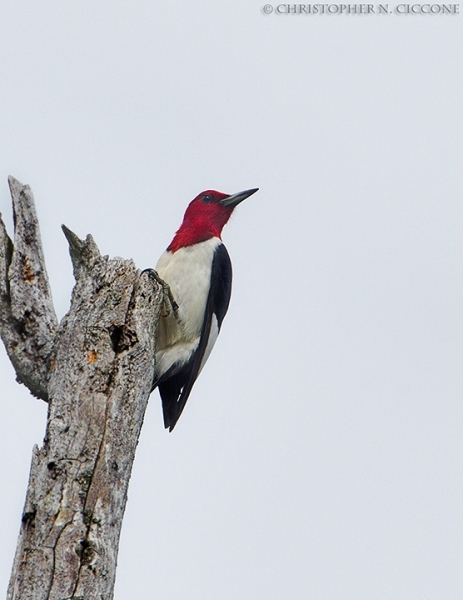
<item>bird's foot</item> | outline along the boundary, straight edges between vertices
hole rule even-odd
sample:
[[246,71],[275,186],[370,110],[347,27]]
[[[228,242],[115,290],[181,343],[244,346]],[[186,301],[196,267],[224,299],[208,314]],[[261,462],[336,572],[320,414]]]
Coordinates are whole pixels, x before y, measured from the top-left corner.
[[[174,298],[169,285],[162,279],[154,269],[149,268],[144,270],[143,273],[148,273],[149,276],[160,284],[162,287],[164,298],[163,309],[161,313],[161,317],[166,317],[170,315],[172,310],[173,314],[176,319],[178,318],[178,311],[179,307],[177,303]],[[170,304],[171,310],[169,307]]]

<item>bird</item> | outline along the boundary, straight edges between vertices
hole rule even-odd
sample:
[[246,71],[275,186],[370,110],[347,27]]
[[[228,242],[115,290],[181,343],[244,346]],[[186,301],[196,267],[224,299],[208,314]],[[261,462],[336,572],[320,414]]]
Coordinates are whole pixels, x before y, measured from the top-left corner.
[[228,252],[221,239],[222,230],[238,204],[256,192],[258,187],[230,195],[214,190],[203,191],[190,202],[184,215],[183,221],[166,250],[159,259],[155,269],[156,278],[167,288],[170,301],[165,300],[165,308],[158,326],[155,350],[155,372],[152,391],[158,387],[162,402],[164,426],[172,432],[185,406],[194,384],[209,356],[216,341],[229,305],[232,285],[232,266]]

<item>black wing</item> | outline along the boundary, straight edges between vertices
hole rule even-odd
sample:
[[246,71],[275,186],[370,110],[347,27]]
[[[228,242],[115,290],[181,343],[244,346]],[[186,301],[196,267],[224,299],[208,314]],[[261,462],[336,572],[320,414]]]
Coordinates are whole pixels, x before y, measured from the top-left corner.
[[213,317],[217,319],[219,331],[228,308],[231,294],[232,276],[232,268],[230,258],[225,247],[222,243],[217,248],[214,254],[211,276],[211,284],[206,305],[205,314],[198,347],[189,361],[179,369],[175,364],[166,372],[157,384],[161,395],[165,427],[172,431],[184,408],[192,388],[201,368],[201,363],[208,343]]

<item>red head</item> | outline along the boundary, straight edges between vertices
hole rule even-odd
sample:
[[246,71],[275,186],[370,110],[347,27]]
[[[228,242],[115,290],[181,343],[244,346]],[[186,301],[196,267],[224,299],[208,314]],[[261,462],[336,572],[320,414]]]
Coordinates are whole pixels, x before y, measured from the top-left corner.
[[221,237],[222,229],[229,219],[234,209],[238,204],[258,190],[257,188],[231,195],[212,190],[205,191],[198,195],[188,206],[181,226],[175,235],[167,250],[174,252],[180,248],[194,244],[215,237]]

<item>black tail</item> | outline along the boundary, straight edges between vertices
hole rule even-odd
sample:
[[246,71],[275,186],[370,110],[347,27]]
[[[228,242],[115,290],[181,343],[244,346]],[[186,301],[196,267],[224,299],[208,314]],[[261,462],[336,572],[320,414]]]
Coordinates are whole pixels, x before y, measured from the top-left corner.
[[165,428],[169,428],[170,433],[173,430],[181,414],[186,403],[186,399],[182,393],[188,380],[188,372],[182,370],[158,384],[160,394],[162,401],[164,424]]

